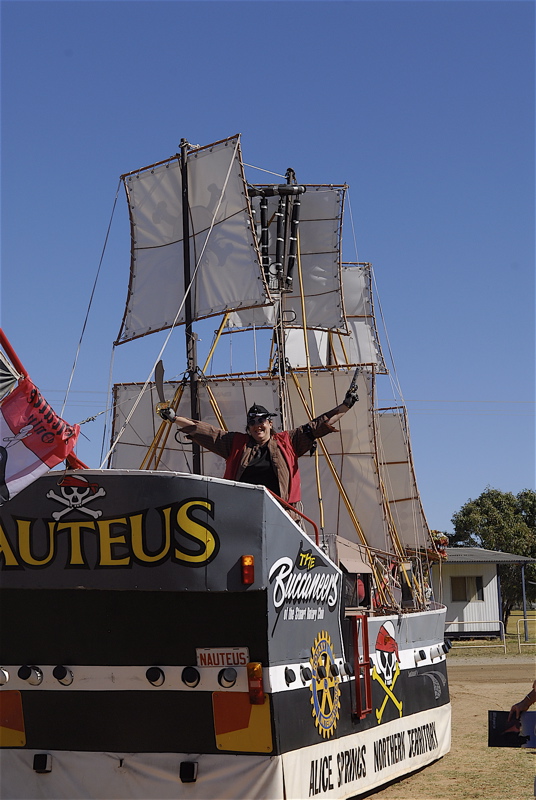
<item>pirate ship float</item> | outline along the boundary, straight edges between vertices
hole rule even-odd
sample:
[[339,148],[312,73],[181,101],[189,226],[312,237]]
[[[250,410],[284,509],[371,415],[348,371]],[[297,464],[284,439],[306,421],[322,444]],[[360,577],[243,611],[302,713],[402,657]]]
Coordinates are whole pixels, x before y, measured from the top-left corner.
[[[107,469],[45,474],[2,507],[2,699],[2,789],[9,798],[233,798],[350,798],[410,772],[444,755],[450,747],[450,707],[446,670],[445,609],[428,597],[426,579],[429,561],[437,558],[418,496],[403,408],[376,408],[376,382],[386,371],[374,317],[371,268],[367,263],[341,264],[341,231],[345,186],[298,185],[291,170],[280,184],[254,185],[245,180],[238,136],[201,148],[183,143],[177,156],[124,176],[132,233],[130,284],[119,344],[184,323],[187,343],[185,376],[164,385],[161,364],[156,368],[156,382],[115,386],[114,431]],[[157,404],[230,430],[243,430],[247,407],[256,402],[277,411],[280,429],[302,425],[343,398],[355,370],[360,400],[301,465],[305,521],[299,525],[265,488],[223,480],[223,460],[199,450],[154,412]],[[214,343],[233,334],[271,342],[268,363],[245,372],[213,372],[213,347],[203,368],[198,367],[194,323],[219,314],[222,318]]]

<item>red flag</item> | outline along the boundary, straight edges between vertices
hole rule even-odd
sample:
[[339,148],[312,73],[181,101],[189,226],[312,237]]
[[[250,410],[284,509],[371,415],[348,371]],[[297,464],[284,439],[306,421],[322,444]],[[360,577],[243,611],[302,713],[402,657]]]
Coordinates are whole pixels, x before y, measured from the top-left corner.
[[79,425],[69,425],[54,412],[28,377],[20,378],[18,386],[5,396],[0,405],[0,506],[12,498],[27,485],[62,461],[70,457],[79,433]]

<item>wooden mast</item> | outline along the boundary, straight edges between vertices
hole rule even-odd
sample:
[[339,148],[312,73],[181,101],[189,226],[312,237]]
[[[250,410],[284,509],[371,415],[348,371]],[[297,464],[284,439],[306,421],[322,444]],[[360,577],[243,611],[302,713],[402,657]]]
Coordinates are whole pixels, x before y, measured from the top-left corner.
[[[198,390],[197,352],[196,341],[196,335],[193,329],[191,278],[190,243],[188,176],[187,158],[189,143],[183,138],[180,143],[181,149],[182,208],[183,238],[184,281],[185,301],[185,325],[187,370],[190,386],[190,408],[191,418],[196,420],[200,419],[200,410]],[[201,459],[200,446],[192,441],[193,453],[193,474],[201,474]]]

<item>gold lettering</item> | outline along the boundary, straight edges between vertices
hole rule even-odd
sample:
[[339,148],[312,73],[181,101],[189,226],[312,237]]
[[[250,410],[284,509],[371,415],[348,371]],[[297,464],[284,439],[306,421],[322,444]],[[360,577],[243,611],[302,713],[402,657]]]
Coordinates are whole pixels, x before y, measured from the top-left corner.
[[199,508],[206,508],[212,514],[213,505],[210,501],[196,500],[192,500],[186,502],[179,507],[177,514],[177,521],[181,531],[186,537],[194,540],[197,546],[202,548],[196,553],[182,549],[175,549],[174,557],[182,562],[186,562],[192,565],[201,565],[209,561],[217,549],[218,541],[215,533],[208,527],[196,521],[190,517],[188,512],[192,509]]
[[44,566],[53,559],[55,550],[54,535],[54,523],[48,522],[48,528],[49,549],[47,555],[42,560],[36,559],[32,556],[30,544],[31,532],[31,523],[26,520],[17,520],[19,547],[19,552],[22,559],[26,564],[33,566]]
[[171,508],[163,508],[164,520],[164,544],[162,549],[159,553],[152,555],[147,554],[144,549],[144,541],[142,521],[143,521],[143,514],[134,515],[130,517],[132,544],[133,555],[139,560],[148,563],[153,563],[158,561],[165,557],[169,550],[171,545],[171,533],[170,516]]
[[126,538],[124,534],[116,535],[112,535],[112,525],[122,525],[127,526],[127,522],[126,518],[119,518],[108,520],[100,520],[97,522],[99,533],[99,538],[100,556],[98,566],[124,566],[130,564],[130,555],[118,558],[113,558],[112,548],[119,545],[126,545]]
[[82,550],[81,533],[83,528],[95,531],[95,523],[88,521],[86,522],[66,522],[57,524],[57,531],[66,530],[70,532],[70,554],[69,565],[86,565]]
[[18,566],[18,562],[14,554],[6,534],[0,523],[0,556],[3,555],[5,562],[5,566]]

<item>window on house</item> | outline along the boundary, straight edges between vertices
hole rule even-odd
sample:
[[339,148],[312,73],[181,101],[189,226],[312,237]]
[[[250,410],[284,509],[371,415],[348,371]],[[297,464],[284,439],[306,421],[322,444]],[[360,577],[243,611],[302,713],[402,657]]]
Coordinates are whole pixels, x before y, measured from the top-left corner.
[[453,602],[463,602],[467,601],[467,597],[466,576],[451,576],[451,597]]
[[484,601],[483,580],[482,576],[451,576],[451,596],[452,602],[469,602]]

